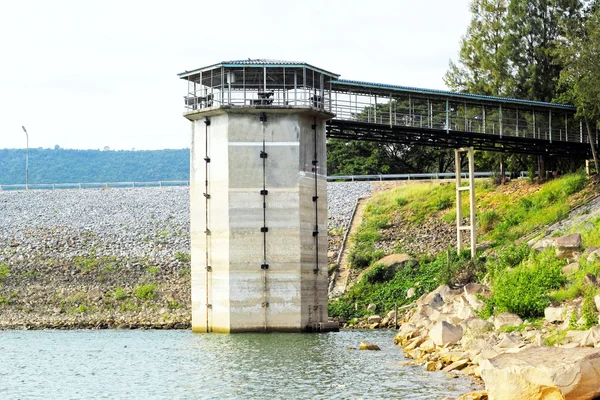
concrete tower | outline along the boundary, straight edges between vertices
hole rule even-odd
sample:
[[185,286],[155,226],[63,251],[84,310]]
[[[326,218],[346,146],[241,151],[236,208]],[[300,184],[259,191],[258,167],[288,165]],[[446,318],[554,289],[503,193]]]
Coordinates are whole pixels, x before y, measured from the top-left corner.
[[192,327],[194,332],[317,331],[336,329],[338,324],[327,323],[327,231],[326,152],[325,121],[333,117],[331,106],[331,81],[339,76],[304,63],[269,60],[244,60],[224,62],[178,75],[189,83],[184,116],[192,122],[190,191],[191,211],[192,303]]

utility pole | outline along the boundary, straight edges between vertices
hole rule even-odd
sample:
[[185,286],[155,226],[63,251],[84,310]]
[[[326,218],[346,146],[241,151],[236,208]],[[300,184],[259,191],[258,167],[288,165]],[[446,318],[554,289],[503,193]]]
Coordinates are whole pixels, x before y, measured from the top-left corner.
[[25,127],[23,125],[22,128],[26,135],[27,144],[26,151],[26,190],[28,190],[28,150],[29,146],[28,133]]

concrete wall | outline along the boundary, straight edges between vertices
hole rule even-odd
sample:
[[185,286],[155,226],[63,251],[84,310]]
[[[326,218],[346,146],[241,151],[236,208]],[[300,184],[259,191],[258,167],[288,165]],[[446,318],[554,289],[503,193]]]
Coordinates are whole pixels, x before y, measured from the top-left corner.
[[[192,317],[193,330],[199,332],[294,331],[309,330],[313,324],[327,321],[327,218],[325,122],[331,116],[309,109],[288,108],[263,110],[221,107],[185,116],[192,120],[191,179]],[[312,124],[316,124],[317,168],[317,200],[315,209],[315,182],[312,163],[315,151],[315,131]],[[204,162],[207,131],[210,162],[207,175]],[[264,224],[268,229],[266,236],[266,270],[260,269],[264,261],[265,235],[260,231]],[[267,184],[266,208],[263,208],[263,178]],[[264,139],[267,156],[264,170],[261,155]],[[205,180],[209,181],[210,200],[205,200]],[[318,253],[315,247],[314,224],[318,225]],[[212,272],[206,272],[207,250]],[[266,113],[266,122],[259,121],[261,111]],[[205,116],[211,120],[208,129],[204,121]],[[206,225],[210,230],[210,235],[205,235]],[[266,223],[262,218],[266,209]]]

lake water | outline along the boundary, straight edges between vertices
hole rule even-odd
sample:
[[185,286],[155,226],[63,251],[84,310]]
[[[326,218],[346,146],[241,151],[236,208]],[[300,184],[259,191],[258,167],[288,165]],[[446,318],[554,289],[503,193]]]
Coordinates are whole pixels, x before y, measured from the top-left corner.
[[[404,367],[401,349],[392,343],[393,331],[348,331],[324,334],[265,334],[211,335],[193,334],[188,331],[145,331],[92,330],[86,331],[0,331],[0,399],[269,399],[440,399],[473,390],[470,379],[464,377],[452,379],[439,372],[433,373],[425,372],[422,367]],[[357,347],[362,340],[372,341],[381,347],[382,351],[346,351],[347,346]]]

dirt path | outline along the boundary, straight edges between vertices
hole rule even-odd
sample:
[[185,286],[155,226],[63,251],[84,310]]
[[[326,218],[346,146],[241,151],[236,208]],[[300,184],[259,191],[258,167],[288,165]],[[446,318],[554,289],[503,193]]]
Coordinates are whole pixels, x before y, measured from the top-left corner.
[[365,208],[369,198],[365,197],[359,199],[356,206],[356,210],[351,221],[349,230],[347,233],[347,238],[345,241],[341,250],[342,254],[340,263],[329,297],[333,298],[341,296],[346,290],[350,273],[350,263],[349,256],[354,244],[352,240],[350,240],[351,236],[356,232],[362,221]]

